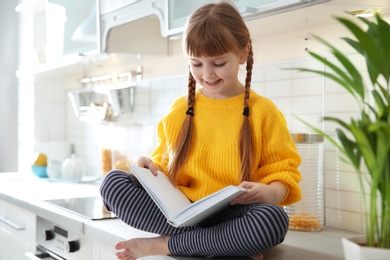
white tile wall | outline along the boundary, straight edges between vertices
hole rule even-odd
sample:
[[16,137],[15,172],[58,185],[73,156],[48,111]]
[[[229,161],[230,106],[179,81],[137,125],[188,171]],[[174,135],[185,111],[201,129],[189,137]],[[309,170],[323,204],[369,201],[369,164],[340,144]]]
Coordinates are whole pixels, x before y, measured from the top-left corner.
[[[363,225],[364,219],[363,214],[364,210],[360,193],[360,185],[353,167],[340,156],[338,151],[334,146],[327,142],[325,147],[325,179],[326,183],[325,187],[326,201],[326,217],[327,225],[352,231],[359,232],[363,232]],[[325,97],[324,115],[329,116],[334,116],[348,121],[352,117],[357,117],[359,108],[357,104],[345,90],[332,81],[325,79]],[[363,72],[362,64],[363,60],[362,57],[356,54],[352,54],[348,56],[359,71]],[[331,122],[326,122],[324,128],[327,133],[334,133],[336,124]],[[328,58],[333,61],[332,57]]]

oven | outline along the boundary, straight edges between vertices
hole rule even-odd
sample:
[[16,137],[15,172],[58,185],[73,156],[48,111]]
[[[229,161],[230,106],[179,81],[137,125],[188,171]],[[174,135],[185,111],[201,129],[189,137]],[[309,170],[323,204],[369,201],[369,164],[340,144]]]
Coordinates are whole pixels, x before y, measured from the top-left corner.
[[[73,259],[92,259],[92,239],[86,236],[81,231],[75,231],[67,227],[60,223],[37,216],[36,230],[37,254],[26,253],[27,257],[32,260],[45,259],[45,260],[52,259],[60,260]],[[100,197],[88,197],[84,198],[79,198],[52,200],[48,200],[47,202],[78,215],[84,216],[86,221],[93,220],[99,220],[117,218],[114,214],[106,210]]]
[[81,233],[71,230],[63,226],[59,223],[57,223],[38,217],[37,220],[37,229],[36,238],[38,246],[37,245],[37,250],[41,252],[44,256],[48,255],[52,258],[45,258],[48,259],[92,259],[92,240]]

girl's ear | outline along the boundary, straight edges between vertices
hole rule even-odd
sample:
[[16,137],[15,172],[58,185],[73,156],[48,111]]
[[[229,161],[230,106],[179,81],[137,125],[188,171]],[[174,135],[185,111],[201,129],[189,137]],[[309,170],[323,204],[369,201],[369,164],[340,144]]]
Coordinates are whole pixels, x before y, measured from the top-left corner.
[[240,60],[239,62],[241,65],[245,63],[247,61],[250,48],[250,44],[249,42],[244,50],[243,49],[240,56]]

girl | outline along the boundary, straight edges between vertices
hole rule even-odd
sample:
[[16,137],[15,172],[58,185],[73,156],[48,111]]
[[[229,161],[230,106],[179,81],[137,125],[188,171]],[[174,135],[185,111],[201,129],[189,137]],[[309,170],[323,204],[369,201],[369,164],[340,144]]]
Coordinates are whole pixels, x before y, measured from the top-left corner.
[[[300,163],[300,158],[288,131],[284,117],[272,102],[250,90],[253,56],[250,34],[240,14],[232,4],[223,2],[216,4],[207,4],[195,11],[188,20],[183,39],[183,48],[189,59],[189,72],[188,96],[177,99],[172,105],[169,112],[158,124],[158,145],[152,153],[151,158],[141,157],[134,164],[148,168],[156,175],[158,169],[168,175],[170,179],[191,201],[195,201],[229,185],[238,185],[247,189],[246,193],[239,196],[232,201],[232,206],[215,216],[197,225],[177,228],[170,225],[135,177],[125,172],[113,171],[107,174],[101,185],[101,194],[106,207],[126,223],[135,228],[159,234],[157,238],[140,238],[119,242],[116,246],[118,259],[134,259],[148,255],[169,255],[213,257],[248,256],[254,259],[262,259],[262,252],[282,242],[288,229],[288,217],[280,206],[300,201],[301,191],[298,184],[301,177],[297,168]],[[238,79],[239,65],[246,63],[247,74],[244,86]],[[197,90],[196,83],[201,87]]]

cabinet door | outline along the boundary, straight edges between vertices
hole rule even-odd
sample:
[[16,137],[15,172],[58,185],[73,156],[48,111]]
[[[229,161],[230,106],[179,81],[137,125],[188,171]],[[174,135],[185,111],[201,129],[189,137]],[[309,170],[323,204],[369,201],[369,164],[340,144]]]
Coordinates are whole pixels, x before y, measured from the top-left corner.
[[0,259],[3,260],[16,260],[27,259],[25,255],[25,252],[34,252],[35,248],[28,247],[15,241],[10,239],[7,235],[7,234],[2,231],[0,231]]
[[92,258],[96,260],[113,260],[117,259],[115,254],[116,252],[115,247],[114,249],[114,244],[111,244],[106,242],[102,242],[97,240],[93,240]]
[[46,55],[49,62],[56,62],[60,60],[65,56],[77,54],[94,54],[100,51],[99,7],[98,0],[85,0],[81,1],[77,0],[48,0],[46,10]]
[[167,36],[171,36],[182,33],[187,19],[190,14],[199,7],[207,3],[216,2],[212,0],[190,0],[186,1],[180,0],[166,0],[166,10],[165,15],[166,19],[166,25],[165,32]]
[[[178,0],[167,0],[166,15],[166,34],[170,36],[182,33],[187,19],[192,12],[199,7],[207,3],[217,2],[217,0],[190,0],[186,1]],[[230,2],[234,3],[241,13],[256,12],[258,6],[270,6],[274,5],[274,2],[298,2],[301,0],[266,0],[262,1],[254,0],[233,0]]]
[[141,0],[100,0],[100,14],[106,14],[113,11],[123,7],[140,1]]
[[[245,20],[257,19],[263,17],[297,9],[297,8],[306,7],[315,4],[326,2],[328,0],[261,0],[263,1],[255,0],[230,0],[237,8]],[[183,32],[184,26],[189,15],[197,8],[206,3],[217,2],[217,0],[190,0],[186,1],[178,0],[166,0],[165,25],[165,36],[170,36],[179,35]]]
[[31,252],[35,252],[36,216],[32,213],[14,205],[3,200],[0,200],[0,260],[21,259],[25,259],[24,253],[28,251]]

